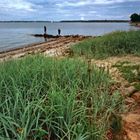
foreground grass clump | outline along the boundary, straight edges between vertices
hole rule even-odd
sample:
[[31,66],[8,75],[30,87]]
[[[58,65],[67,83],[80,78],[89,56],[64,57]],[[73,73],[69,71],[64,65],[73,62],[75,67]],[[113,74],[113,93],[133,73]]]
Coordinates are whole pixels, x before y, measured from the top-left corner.
[[101,140],[106,139],[106,133],[108,129],[112,126],[113,131],[117,127],[116,120],[114,124],[112,117],[116,112],[119,113],[122,108],[122,98],[119,93],[117,93],[110,95],[109,93],[110,79],[108,75],[103,71],[98,69],[93,66],[89,65],[89,63],[80,61],[81,60],[65,59],[58,60],[51,58],[46,58],[42,56],[36,56],[20,59],[22,60],[17,60],[6,62],[0,64],[0,98],[0,139],[4,139],[9,138],[9,139],[28,140],[87,140]]
[[140,55],[140,31],[127,31],[129,32],[123,31],[117,31],[119,32],[115,32],[102,36],[103,37],[91,38],[89,39],[73,46],[71,50],[74,55],[82,56],[83,55],[89,58],[106,58],[106,57],[122,55],[129,54]]

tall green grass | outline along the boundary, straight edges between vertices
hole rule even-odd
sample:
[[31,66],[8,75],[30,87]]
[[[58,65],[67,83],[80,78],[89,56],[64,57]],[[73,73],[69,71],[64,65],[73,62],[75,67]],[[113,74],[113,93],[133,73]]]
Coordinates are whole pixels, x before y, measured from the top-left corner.
[[14,60],[6,62],[0,63],[0,139],[21,140],[101,140],[106,139],[106,131],[114,124],[111,120],[113,114],[121,112],[123,103],[122,98],[119,93],[117,93],[110,95],[109,91],[110,83],[110,78],[108,74],[99,69],[94,66],[89,66],[89,63],[83,61],[71,59],[63,59],[57,60],[54,58],[46,58],[42,56],[35,56],[33,57],[27,57],[20,60]]
[[140,55],[140,30],[136,31],[131,31],[125,32],[127,31],[121,31],[115,32],[105,35],[101,37],[93,38],[88,39],[75,45],[71,48],[72,54],[80,56],[84,55],[85,56],[89,58],[106,58],[112,56],[118,56],[129,54]]

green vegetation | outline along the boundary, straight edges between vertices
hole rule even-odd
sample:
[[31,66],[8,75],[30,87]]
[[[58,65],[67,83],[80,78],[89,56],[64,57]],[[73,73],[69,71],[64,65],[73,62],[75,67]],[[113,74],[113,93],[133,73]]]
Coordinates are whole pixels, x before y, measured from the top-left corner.
[[128,62],[119,62],[113,66],[117,67],[123,74],[124,78],[130,82],[130,83],[135,82],[140,82],[140,65],[134,65],[136,64],[133,65],[132,63]]
[[[123,100],[120,94],[116,93],[111,95],[109,93],[110,82],[110,78],[108,74],[92,65],[84,61],[71,59],[62,59],[56,60],[56,58],[46,58],[42,56],[35,56],[33,57],[27,57],[20,60],[14,60],[2,63],[0,63],[0,133],[0,139],[4,139],[31,140],[75,140],[101,140],[106,139],[106,133],[109,128],[113,125],[113,130],[118,129],[117,123],[114,119],[114,115],[122,111],[123,104]],[[111,118],[113,115],[113,122],[111,122]]]
[[116,67],[121,71],[119,72],[122,72],[123,77],[130,83],[134,83],[135,88],[138,90],[140,90],[140,65],[133,64],[127,61],[125,62],[126,61],[122,62],[119,62],[113,66]]
[[131,22],[140,22],[140,14],[135,13],[130,16]]
[[88,39],[73,46],[72,46],[71,50],[71,54],[73,55],[80,56],[84,56],[88,58],[101,58],[99,59],[106,58],[112,56],[125,55],[127,54],[140,55],[140,31],[127,31],[129,32],[121,31],[117,31],[119,32],[115,32],[102,36],[103,37],[92,38]]

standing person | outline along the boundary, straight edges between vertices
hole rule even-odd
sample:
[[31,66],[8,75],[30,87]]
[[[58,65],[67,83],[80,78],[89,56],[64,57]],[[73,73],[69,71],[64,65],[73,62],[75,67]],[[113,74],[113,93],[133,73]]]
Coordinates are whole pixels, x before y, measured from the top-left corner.
[[47,34],[46,36],[47,32],[47,29],[45,25],[44,28],[44,39],[46,43],[47,39]]
[[45,25],[44,28],[44,33],[46,36],[47,29]]
[[58,34],[60,37],[61,32],[60,28],[59,30],[58,28]]

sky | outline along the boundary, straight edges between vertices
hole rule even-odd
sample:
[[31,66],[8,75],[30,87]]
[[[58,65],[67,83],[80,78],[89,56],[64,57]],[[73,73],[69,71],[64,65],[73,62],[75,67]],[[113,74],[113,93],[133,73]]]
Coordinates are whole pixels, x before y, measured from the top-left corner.
[[130,15],[133,13],[140,13],[140,0],[0,0],[0,21],[9,20],[18,20],[32,21],[30,20],[36,21],[38,20],[49,21],[72,20],[111,20],[115,19],[120,20],[125,20],[129,19]]

